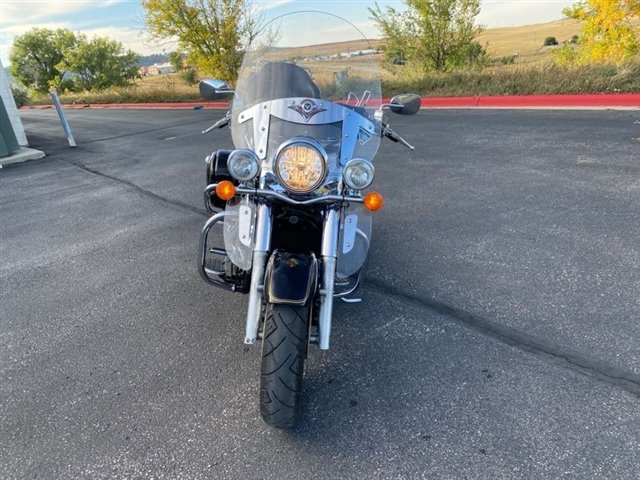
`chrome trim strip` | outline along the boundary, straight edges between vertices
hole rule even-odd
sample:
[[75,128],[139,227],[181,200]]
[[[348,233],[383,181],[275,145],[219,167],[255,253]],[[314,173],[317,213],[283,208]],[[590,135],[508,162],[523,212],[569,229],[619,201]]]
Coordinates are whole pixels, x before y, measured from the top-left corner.
[[326,213],[324,224],[321,251],[323,266],[323,278],[322,287],[320,291],[319,326],[319,348],[322,350],[329,350],[329,345],[333,304],[334,284],[338,250],[339,221],[340,217],[339,211],[335,209],[329,209]]
[[[243,195],[252,195],[269,198],[274,198],[286,203],[297,206],[339,202],[356,203],[363,203],[363,198],[354,196],[344,195],[326,195],[306,200],[296,200],[278,192],[266,189],[255,189],[244,187],[236,187],[236,193]],[[205,190],[205,198],[208,201],[210,194],[214,191],[218,184],[209,184]]]
[[255,244],[253,252],[253,257],[251,279],[246,320],[245,344],[254,344],[258,336],[258,330],[262,309],[262,304],[264,284],[264,280],[267,257],[270,247],[272,221],[270,207],[264,204],[260,204],[258,208],[256,223]]

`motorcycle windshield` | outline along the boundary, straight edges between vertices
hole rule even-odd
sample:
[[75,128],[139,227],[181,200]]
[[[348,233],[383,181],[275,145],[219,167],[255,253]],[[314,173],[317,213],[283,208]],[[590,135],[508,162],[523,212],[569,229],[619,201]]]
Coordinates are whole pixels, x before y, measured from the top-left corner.
[[279,145],[294,137],[304,136],[313,138],[324,147],[332,164],[338,167],[355,157],[372,160],[378,149],[380,141],[380,124],[372,114],[381,104],[380,60],[381,54],[352,23],[331,14],[312,11],[288,14],[275,19],[265,26],[247,47],[235,90],[232,111],[231,131],[236,148],[251,148],[268,165]]

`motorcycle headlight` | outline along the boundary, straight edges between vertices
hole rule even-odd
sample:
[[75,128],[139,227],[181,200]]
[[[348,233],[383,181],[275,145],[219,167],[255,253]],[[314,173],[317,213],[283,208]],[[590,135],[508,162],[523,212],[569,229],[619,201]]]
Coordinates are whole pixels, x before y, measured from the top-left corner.
[[327,174],[327,154],[320,144],[310,139],[302,138],[297,138],[284,143],[277,151],[274,166],[274,172],[283,186],[288,190],[294,193],[308,193],[315,190],[321,186]]
[[371,162],[365,159],[351,159],[345,166],[343,173],[343,177],[345,182],[350,189],[360,190],[364,189],[371,185],[374,178],[374,168]]
[[252,180],[258,176],[260,169],[260,161],[256,154],[252,151],[247,149],[240,149],[230,152],[227,162],[227,167],[231,175],[238,180],[243,182]]

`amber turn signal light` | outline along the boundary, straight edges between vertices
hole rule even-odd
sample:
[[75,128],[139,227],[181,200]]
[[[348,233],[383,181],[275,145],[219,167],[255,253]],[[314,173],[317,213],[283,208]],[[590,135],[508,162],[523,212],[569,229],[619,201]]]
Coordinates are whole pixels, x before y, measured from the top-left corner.
[[226,201],[231,199],[235,196],[236,192],[235,187],[231,181],[225,180],[218,183],[215,190],[217,196],[221,199]]
[[376,192],[369,192],[364,198],[364,204],[367,209],[371,211],[377,211],[381,209],[384,204],[384,200],[382,195]]

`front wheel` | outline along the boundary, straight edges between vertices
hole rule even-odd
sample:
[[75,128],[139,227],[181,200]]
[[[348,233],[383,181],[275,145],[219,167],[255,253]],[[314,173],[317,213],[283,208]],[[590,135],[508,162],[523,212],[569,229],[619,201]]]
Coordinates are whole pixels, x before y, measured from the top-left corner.
[[304,366],[308,342],[309,316],[309,307],[268,304],[265,315],[261,368],[260,399],[260,408],[263,419],[269,425],[276,428],[288,428],[293,427],[299,414]]

